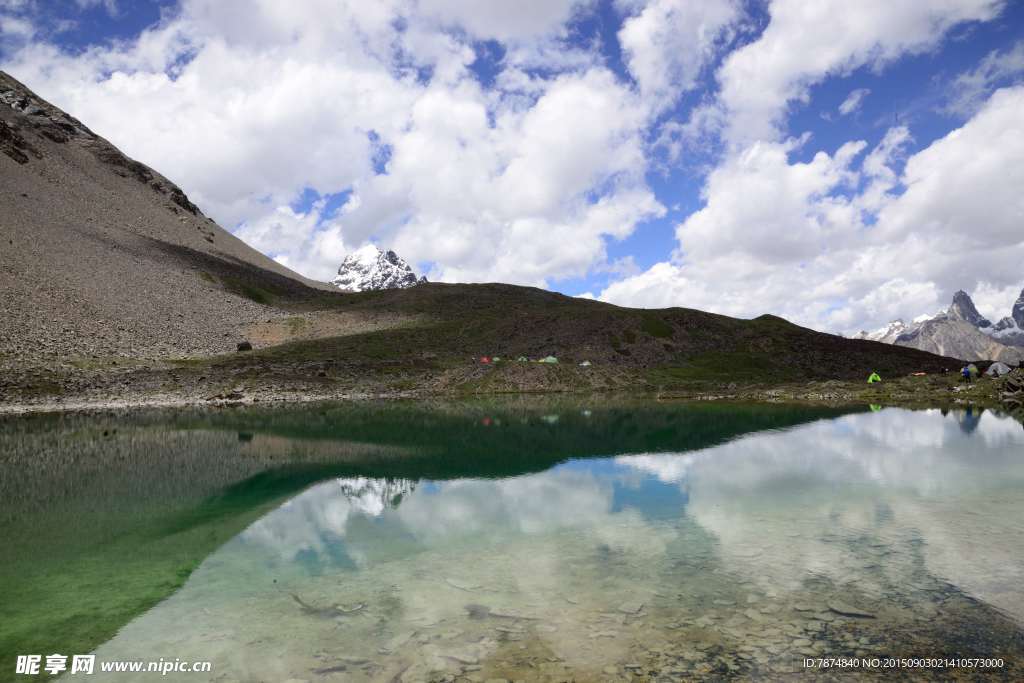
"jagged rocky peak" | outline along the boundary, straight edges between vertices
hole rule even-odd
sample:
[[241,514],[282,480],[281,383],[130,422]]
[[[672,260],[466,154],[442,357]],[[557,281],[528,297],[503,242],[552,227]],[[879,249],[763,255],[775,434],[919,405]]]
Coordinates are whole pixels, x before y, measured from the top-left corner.
[[343,290],[355,292],[402,288],[408,288],[427,281],[425,277],[418,277],[408,263],[391,250],[383,251],[371,243],[346,256],[342,262],[337,275],[330,283]]
[[993,326],[991,322],[980,314],[970,296],[964,290],[958,290],[954,296],[952,304],[948,310],[947,314],[950,319],[957,320],[961,320],[979,328],[985,328]]
[[1005,344],[1017,346],[1024,346],[1024,289],[1012,307],[1011,315],[1002,318],[992,327],[990,332],[991,336]]

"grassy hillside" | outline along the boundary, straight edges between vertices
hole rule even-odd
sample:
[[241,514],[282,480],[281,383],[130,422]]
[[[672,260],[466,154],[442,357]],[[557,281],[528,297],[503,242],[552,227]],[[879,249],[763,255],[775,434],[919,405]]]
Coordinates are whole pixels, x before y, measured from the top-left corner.
[[[563,389],[665,388],[722,383],[766,384],[835,379],[864,379],[873,369],[887,378],[919,371],[937,373],[958,368],[958,362],[911,349],[813,332],[772,316],[741,320],[689,309],[637,310],[569,297],[537,289],[503,285],[462,285],[426,284],[412,289],[362,293],[320,303],[332,313],[367,319],[385,312],[398,317],[393,325],[356,333],[298,340],[241,354],[229,354],[189,366],[191,371],[233,377],[239,381],[288,383],[310,381],[356,389],[485,392]],[[520,357],[536,359],[551,355],[560,359],[558,366],[516,361]],[[499,356],[503,361],[484,365],[479,358]]]
[[[468,394],[547,391],[617,391],[644,392],[709,391],[833,380],[863,382],[872,370],[889,379],[920,371],[933,375],[956,370],[960,362],[913,349],[814,332],[773,316],[742,320],[688,309],[636,310],[518,286],[425,284],[411,289],[340,295],[316,292],[266,278],[259,284],[290,317],[249,328],[257,336],[272,326],[271,344],[255,343],[255,351],[130,365],[116,359],[101,359],[69,369],[47,368],[9,374],[7,383],[0,382],[0,399],[10,402],[94,399],[114,396],[127,400],[165,398],[201,401],[211,398],[340,398],[362,395]],[[554,365],[517,361],[521,356],[534,360],[551,355],[560,360]],[[480,357],[501,357],[501,363],[482,364]],[[248,277],[255,278],[259,271],[247,270]]]

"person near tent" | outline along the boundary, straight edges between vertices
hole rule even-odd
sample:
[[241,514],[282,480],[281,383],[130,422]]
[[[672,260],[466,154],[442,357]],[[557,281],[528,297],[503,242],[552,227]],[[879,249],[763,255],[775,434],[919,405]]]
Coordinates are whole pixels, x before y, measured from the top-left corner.
[[875,383],[883,381],[880,376],[877,372],[873,371],[869,376],[867,382],[870,384]]
[[964,366],[961,372],[965,382],[969,384],[972,382],[972,374],[970,370],[969,366]]

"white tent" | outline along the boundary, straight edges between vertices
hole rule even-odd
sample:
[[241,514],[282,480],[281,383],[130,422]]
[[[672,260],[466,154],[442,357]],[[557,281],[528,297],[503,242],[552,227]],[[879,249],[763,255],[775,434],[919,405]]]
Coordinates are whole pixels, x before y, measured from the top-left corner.
[[1011,368],[1002,362],[995,362],[987,369],[985,374],[992,377],[999,377],[1008,373],[1011,372]]

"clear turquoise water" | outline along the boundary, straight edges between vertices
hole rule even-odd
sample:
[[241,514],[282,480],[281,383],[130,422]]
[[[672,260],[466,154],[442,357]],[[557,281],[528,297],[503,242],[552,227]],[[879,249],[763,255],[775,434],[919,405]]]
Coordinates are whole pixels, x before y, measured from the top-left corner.
[[[121,508],[123,531],[158,566],[160,553],[198,554],[194,569],[173,589],[94,644],[98,660],[211,660],[214,672],[180,680],[669,680],[731,677],[769,679],[805,674],[803,659],[822,657],[996,657],[1005,660],[1001,670],[900,671],[897,677],[1020,677],[1024,634],[1024,430],[1018,420],[992,413],[889,410],[847,413],[792,409],[667,406],[590,407],[570,404],[417,408],[250,415],[240,413],[128,424],[106,439],[106,455],[87,453],[62,469],[64,476],[82,471],[121,501],[93,500],[96,509]],[[158,569],[125,569],[124,548],[89,526],[85,503],[52,512],[69,529],[118,549],[90,560],[113,579],[160,580]],[[30,526],[27,515],[14,512],[2,528],[14,544]],[[25,448],[40,432],[6,426],[6,439]],[[72,438],[41,449],[51,457],[75,448]],[[151,680],[154,674],[118,674],[109,680]],[[42,467],[37,485],[55,473]],[[51,589],[53,573],[38,588]],[[147,499],[133,506],[124,496]]]

